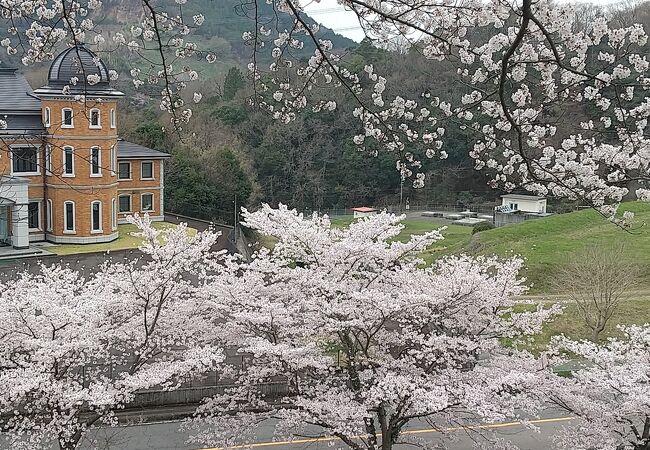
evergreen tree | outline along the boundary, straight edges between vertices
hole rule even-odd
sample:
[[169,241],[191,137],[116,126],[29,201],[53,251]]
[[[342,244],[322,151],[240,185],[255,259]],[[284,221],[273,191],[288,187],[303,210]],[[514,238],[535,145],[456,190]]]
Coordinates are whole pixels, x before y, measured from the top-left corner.
[[240,89],[244,87],[245,81],[242,73],[240,69],[236,67],[231,67],[227,73],[224,81],[223,92],[223,96],[225,100],[232,100]]

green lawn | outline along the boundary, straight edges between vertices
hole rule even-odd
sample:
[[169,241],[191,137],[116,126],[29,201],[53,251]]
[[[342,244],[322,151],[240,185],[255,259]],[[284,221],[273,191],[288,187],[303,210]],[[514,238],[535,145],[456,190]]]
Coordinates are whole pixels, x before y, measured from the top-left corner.
[[[635,212],[635,222],[631,231],[625,231],[613,224],[591,209],[567,214],[562,214],[486,231],[473,235],[471,227],[449,225],[443,232],[444,239],[422,253],[428,263],[441,256],[462,252],[476,254],[507,256],[520,255],[526,259],[526,268],[523,273],[533,285],[532,293],[550,293],[549,281],[560,266],[571,254],[591,245],[624,244],[627,259],[643,266],[646,282],[641,291],[622,304],[602,334],[603,338],[620,335],[616,325],[650,323],[650,231],[645,223],[650,223],[650,204],[631,202],[621,206],[621,213],[625,210]],[[575,339],[588,339],[591,333],[582,320],[575,305],[567,302],[563,314],[545,326],[542,333],[525,346],[536,353],[546,348],[552,337],[563,334]],[[417,219],[407,219],[402,223],[406,226],[397,238],[406,239],[412,234],[419,234],[444,226],[435,220]],[[332,219],[332,225],[340,227],[347,226],[354,220],[350,218]],[[556,299],[540,297],[540,302],[563,301],[560,296]],[[272,247],[273,243],[266,240],[266,244]],[[521,304],[521,308],[531,307]]]
[[[142,242],[142,238],[134,236],[133,233],[138,231],[137,226],[130,224],[118,225],[119,237],[114,241],[106,243],[90,244],[63,244],[52,246],[48,246],[45,250],[60,255],[66,255],[84,253],[89,253],[113,251],[118,250],[131,249],[139,247]],[[177,226],[167,222],[153,222],[154,229],[162,229]],[[195,234],[196,230],[191,228],[187,230],[191,234]]]
[[[563,312],[552,321],[544,325],[542,332],[530,342],[524,344],[523,347],[535,353],[545,350],[553,336],[564,335],[573,339],[589,339],[591,335],[590,330],[583,321],[575,304],[571,303],[565,303]],[[650,296],[642,293],[637,296],[625,301],[615,312],[601,336],[602,340],[612,337],[619,337],[622,335],[617,325],[641,325],[650,323]],[[517,310],[522,311],[534,307],[530,305],[520,305]]]
[[635,213],[635,222],[631,231],[625,231],[613,224],[591,209],[565,214],[561,214],[542,219],[528,221],[521,224],[507,226],[478,233],[461,244],[461,248],[469,253],[494,254],[501,256],[520,255],[526,259],[526,269],[523,275],[527,277],[535,292],[548,292],[555,272],[560,265],[564,263],[571,254],[588,246],[596,245],[624,245],[627,259],[641,265],[646,282],[650,287],[650,230],[645,224],[650,221],[650,204],[632,201],[621,206],[621,211],[631,211]]
[[[504,257],[519,255],[526,259],[525,268],[522,275],[526,277],[533,293],[548,293],[556,270],[573,253],[591,245],[609,245],[624,244],[626,252],[626,258],[642,265],[646,287],[650,288],[650,230],[646,223],[650,223],[650,204],[638,202],[630,202],[622,205],[620,213],[628,210],[635,213],[635,222],[631,231],[625,231],[614,225],[595,211],[591,209],[565,214],[561,214],[486,231],[473,235],[471,227],[449,225],[443,232],[444,240],[434,245],[423,253],[424,258],[428,263],[441,256],[463,252],[471,254],[496,255]],[[421,233],[444,226],[435,220],[417,219],[408,219],[403,222],[405,226],[398,239],[407,239],[409,235]],[[350,218],[332,219],[333,226],[347,226],[354,220]]]

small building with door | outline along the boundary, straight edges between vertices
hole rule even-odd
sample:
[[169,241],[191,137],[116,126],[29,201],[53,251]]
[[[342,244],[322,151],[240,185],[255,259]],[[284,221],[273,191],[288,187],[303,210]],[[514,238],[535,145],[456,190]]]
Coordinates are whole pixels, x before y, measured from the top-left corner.
[[351,209],[353,212],[355,218],[367,217],[373,215],[379,214],[379,210],[375,208],[369,207],[356,207]]
[[547,211],[547,199],[544,197],[530,195],[516,194],[507,194],[501,196],[502,203],[500,208],[504,213],[506,209],[513,212],[534,213],[538,213],[545,214]]

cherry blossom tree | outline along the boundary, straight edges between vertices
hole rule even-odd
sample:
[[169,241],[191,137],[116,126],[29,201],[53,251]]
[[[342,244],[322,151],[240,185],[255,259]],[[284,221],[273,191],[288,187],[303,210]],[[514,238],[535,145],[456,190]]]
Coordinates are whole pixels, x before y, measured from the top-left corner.
[[55,440],[62,449],[75,449],[90,425],[97,423],[115,425],[115,412],[132,400],[137,391],[154,387],[172,390],[188,376],[196,376],[213,368],[223,357],[219,348],[213,346],[212,328],[207,321],[210,315],[197,288],[222,255],[209,252],[218,235],[209,231],[190,237],[185,226],[160,230],[153,228],[148,218],[134,217],[133,222],[141,228],[143,257],[122,263],[106,263],[92,276],[86,279],[68,267],[42,266],[39,274],[24,273],[0,287],[0,425],[9,437],[11,448],[23,449],[50,448]]
[[[244,36],[257,46],[272,47],[275,60],[268,69],[250,65],[252,73],[262,86],[259,103],[281,120],[292,121],[297,111],[308,107],[316,111],[337,108],[333,102],[308,93],[327,86],[340,86],[358,101],[357,116],[363,131],[353,138],[357,145],[371,149],[378,145],[399,155],[398,168],[405,177],[413,176],[415,186],[421,186],[425,177],[421,167],[426,158],[445,158],[444,131],[452,126],[464,128],[475,140],[469,155],[476,161],[476,167],[492,174],[491,185],[509,190],[521,186],[537,194],[580,199],[613,218],[617,205],[636,181],[647,180],[649,167],[644,134],[648,115],[644,93],[648,86],[646,52],[647,36],[640,24],[622,25],[601,11],[585,22],[577,7],[571,4],[527,0],[517,3],[471,1],[467,2],[346,0],[340,3],[355,12],[367,33],[380,43],[408,40],[423,57],[457,66],[459,88],[454,96],[436,94],[434,87],[422,93],[422,98],[407,99],[400,95],[399,87],[391,88],[372,66],[366,66],[361,74],[348,71],[344,57],[332,51],[331,42],[318,40],[317,30],[300,18],[300,4],[292,0],[278,0],[277,8],[296,17],[296,27],[265,39],[262,31]],[[316,43],[318,47],[307,65],[296,68],[297,79],[287,73],[286,66],[291,66],[290,49],[303,46],[301,36]],[[577,111],[585,112],[591,109],[597,111],[581,123],[564,120]],[[641,187],[636,192],[637,198],[648,200],[648,191]]]
[[559,349],[570,352],[584,361],[584,368],[574,371],[571,378],[554,378],[548,395],[554,404],[566,410],[576,417],[571,426],[558,436],[558,446],[563,449],[582,450],[600,449],[605,450],[648,450],[650,446],[650,391],[647,386],[650,381],[650,323],[643,326],[629,326],[622,329],[624,338],[612,339],[600,346],[591,342],[578,342],[563,338],[557,340],[556,344]]
[[[271,418],[278,419],[277,433],[306,435],[314,425],[322,436],[334,437],[354,449],[388,449],[409,438],[401,432],[413,420],[426,420],[437,426],[518,417],[515,407],[535,408],[526,394],[540,365],[530,354],[501,346],[501,339],[533,335],[558,309],[537,307],[528,312],[516,312],[514,298],[527,290],[517,274],[523,262],[517,258],[501,261],[495,258],[446,257],[426,269],[416,254],[442,238],[438,230],[402,242],[395,239],[403,228],[401,218],[385,213],[353,223],[346,229],[333,227],[326,216],[305,217],[283,206],[275,210],[265,204],[259,212],[244,212],[245,225],[278,240],[273,249],[259,251],[251,262],[230,265],[230,277],[221,277],[208,287],[226,324],[221,333],[224,344],[250,355],[244,368],[226,370],[237,386],[201,405],[194,425],[201,431],[194,441],[222,447],[248,443],[256,423]],[[258,389],[260,382],[286,381],[288,392],[275,404]],[[482,444],[492,449],[496,443],[486,439]]]
[[[436,93],[434,73],[431,85],[419,98],[407,98],[370,64],[359,73],[349,70],[344,53],[334,51],[331,42],[320,38],[318,27],[306,21],[300,0],[269,0],[275,12],[293,17],[292,29],[273,29],[274,20],[261,21],[257,0],[241,9],[251,15],[251,30],[242,36],[254,54],[248,70],[256,85],[252,103],[269,111],[277,120],[292,121],[300,110],[331,111],[338,107],[328,95],[332,88],[344,89],[359,105],[353,114],[361,132],[351,138],[362,150],[395,152],[398,170],[417,187],[425,183],[424,161],[434,158],[446,158],[445,135],[450,126],[463,128],[474,141],[469,151],[478,168],[491,173],[491,185],[509,190],[520,186],[537,194],[580,199],[614,219],[617,204],[632,190],[638,199],[649,200],[650,192],[641,182],[648,181],[650,169],[646,133],[649,111],[645,94],[648,87],[647,35],[643,27],[604,10],[584,12],[574,4],[526,0],[514,3],[476,0],[453,2],[438,0],[341,0],[339,4],[355,13],[366,33],[385,49],[396,43],[429,59],[456,67],[458,87],[452,94]],[[125,30],[108,34],[97,21],[110,6],[97,0],[18,1],[6,0],[1,13],[9,24],[9,33],[0,43],[10,55],[21,55],[24,65],[50,60],[61,43],[92,43],[100,54],[124,47],[131,56],[133,67],[127,75],[136,87],[153,86],[158,89],[162,109],[171,113],[171,126],[179,132],[192,115],[191,103],[202,101],[202,92],[192,92],[200,75],[192,65],[196,58],[214,62],[218,55],[194,42],[191,34],[206,21],[202,14],[184,14],[188,0],[172,2],[145,0],[137,4],[139,17]],[[316,49],[305,65],[293,55],[309,41]],[[271,64],[260,64],[259,51],[270,52]],[[91,75],[77,82],[91,85],[98,81]],[[584,120],[566,120],[576,117],[577,111]],[[625,225],[631,218],[630,214],[621,219]]]

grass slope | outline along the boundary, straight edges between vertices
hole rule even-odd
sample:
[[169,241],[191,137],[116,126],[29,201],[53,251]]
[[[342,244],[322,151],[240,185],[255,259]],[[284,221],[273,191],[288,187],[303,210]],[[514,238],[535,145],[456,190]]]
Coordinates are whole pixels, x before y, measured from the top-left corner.
[[[627,258],[644,267],[646,279],[646,287],[633,295],[613,316],[602,337],[621,336],[617,326],[622,325],[650,323],[650,231],[645,223],[650,223],[650,204],[633,202],[622,205],[621,211],[633,211],[636,218],[632,232],[627,232],[615,226],[593,210],[588,210],[553,216],[546,218],[486,231],[473,235],[471,227],[450,225],[442,232],[445,239],[426,250],[423,255],[429,263],[441,256],[463,252],[473,254],[497,255],[505,257],[519,255],[525,258],[527,267],[524,274],[533,285],[532,293],[543,294],[550,293],[550,279],[561,264],[574,252],[591,245],[625,244]],[[576,339],[587,339],[591,334],[579,315],[576,305],[566,302],[564,306],[564,313],[545,325],[541,334],[537,336],[524,347],[536,353],[545,349],[553,336],[564,334]],[[406,241],[413,234],[419,234],[445,226],[436,220],[418,219],[407,219],[401,223],[405,226],[398,238]],[[352,222],[353,218],[332,219],[333,226],[346,227]],[[563,299],[556,296],[539,295],[540,302],[549,304]],[[263,245],[272,248],[273,242],[261,236]],[[531,306],[521,305],[522,310]]]
[[[471,227],[450,225],[442,232],[445,239],[425,251],[423,256],[429,263],[441,256],[463,252],[471,254],[496,255],[504,257],[518,255],[526,259],[526,269],[524,273],[535,293],[548,293],[551,288],[551,281],[556,270],[574,253],[586,247],[596,245],[624,245],[626,258],[642,266],[646,284],[650,289],[650,225],[650,204],[639,202],[627,202],[620,207],[620,212],[630,211],[635,213],[635,222],[631,231],[625,231],[605,219],[597,212],[591,209],[565,214],[561,214],[486,231],[473,235]],[[405,227],[398,238],[406,240],[412,234],[420,234],[445,225],[427,219],[408,219],[403,222]],[[333,226],[347,226],[352,222],[352,218],[332,219]]]
[[551,288],[551,281],[557,268],[566,261],[571,254],[588,246],[599,245],[624,245],[626,258],[642,266],[647,284],[650,286],[650,269],[649,265],[650,245],[650,228],[645,224],[650,222],[650,205],[638,202],[630,202],[621,206],[621,211],[631,211],[635,213],[635,223],[631,232],[626,232],[605,219],[592,209],[572,213],[556,215],[541,219],[482,232],[468,239],[462,245],[462,249],[471,253],[494,254],[501,256],[520,255],[526,259],[526,276],[536,292],[548,292]]

